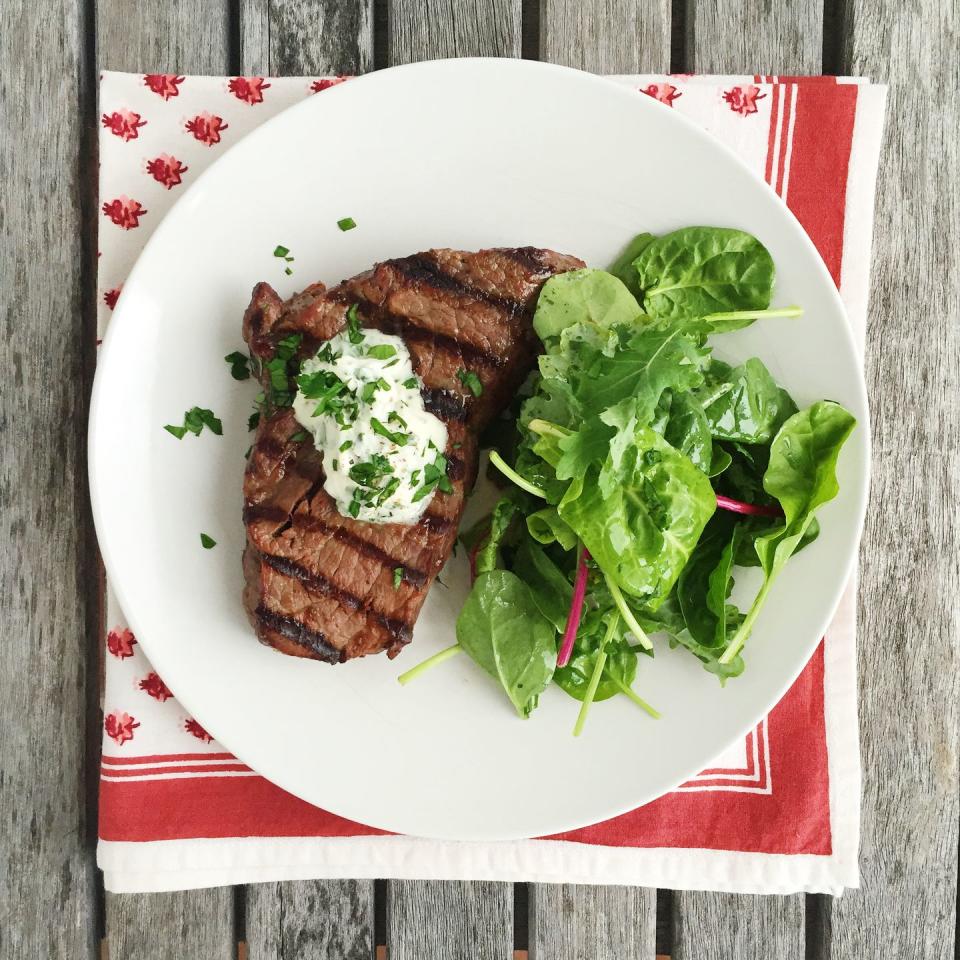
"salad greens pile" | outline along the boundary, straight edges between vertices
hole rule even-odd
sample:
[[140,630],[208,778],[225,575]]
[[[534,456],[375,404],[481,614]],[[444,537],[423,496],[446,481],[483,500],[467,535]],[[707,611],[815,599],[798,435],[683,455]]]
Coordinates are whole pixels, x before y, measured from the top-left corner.
[[[403,683],[462,649],[500,683],[520,716],[528,717],[551,680],[582,705],[574,732],[579,733],[591,704],[621,694],[658,716],[632,689],[640,654],[654,655],[649,633],[664,634],[670,646],[686,648],[724,683],[745,669],[741,651],[774,584],[790,557],[817,537],[816,510],[837,495],[836,465],[840,449],[854,427],[855,419],[835,402],[821,401],[801,411],[757,357],[734,366],[713,356],[710,338],[765,318],[801,316],[799,307],[770,309],[775,270],[771,255],[755,237],[732,228],[690,227],[657,238],[647,232],[636,237],[609,270],[582,269],[552,277],[540,293],[533,324],[545,348],[518,411],[512,438],[490,453],[491,463],[513,482],[487,518],[462,537],[471,554],[475,581],[457,623],[457,644],[403,675]],[[730,601],[737,567],[759,566],[763,582],[747,610]]]

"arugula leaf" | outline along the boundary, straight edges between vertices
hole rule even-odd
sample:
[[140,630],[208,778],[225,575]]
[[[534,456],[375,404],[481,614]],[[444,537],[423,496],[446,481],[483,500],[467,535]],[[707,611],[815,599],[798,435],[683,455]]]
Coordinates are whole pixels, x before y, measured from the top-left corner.
[[609,272],[621,280],[635,298],[639,301],[642,293],[639,283],[639,276],[633,261],[656,239],[652,233],[641,233],[631,240],[621,254],[609,268]]
[[[632,419],[620,433],[625,437],[621,452],[601,464],[595,462],[573,479],[558,507],[559,514],[577,534],[602,570],[626,593],[644,602],[653,610],[666,597],[686,563],[715,507],[716,499],[707,476],[649,427],[638,425]],[[601,474],[606,474],[610,482],[601,484]]]
[[576,324],[590,324],[606,327],[634,321],[642,311],[622,280],[600,269],[585,268],[555,275],[544,284],[538,299],[533,321],[535,331],[544,342],[560,335],[563,330]]
[[854,417],[841,406],[831,401],[821,401],[793,416],[784,423],[770,447],[769,464],[764,475],[764,489],[779,501],[784,512],[784,523],[770,532],[755,539],[754,545],[765,579],[750,609],[719,662],[726,663],[739,652],[748,637],[773,584],[786,563],[799,546],[819,507],[834,498],[840,489],[835,474],[840,450],[856,424]]
[[798,410],[786,390],[779,386],[759,359],[752,358],[734,369],[718,361],[712,362],[706,372],[704,385],[698,392],[712,435],[716,438],[750,444],[768,444],[782,424]]
[[556,660],[555,629],[539,610],[528,587],[514,574],[505,570],[494,570],[478,576],[457,620],[456,631],[458,644],[483,669],[501,685],[521,717],[527,718],[537,706],[539,697],[552,679]]
[[[763,310],[769,306],[774,282],[774,264],[769,252],[755,237],[739,230],[713,227],[688,227],[660,237],[646,246],[634,262],[643,292],[643,307],[651,316],[668,318],[699,317],[721,312]],[[752,321],[744,320],[741,326]]]

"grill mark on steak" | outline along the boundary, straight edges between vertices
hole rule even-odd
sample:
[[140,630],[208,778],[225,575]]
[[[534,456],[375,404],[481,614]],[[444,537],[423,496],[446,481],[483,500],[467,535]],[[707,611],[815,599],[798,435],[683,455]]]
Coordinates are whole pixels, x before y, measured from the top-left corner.
[[422,388],[421,393],[425,406],[428,411],[444,421],[455,421],[464,422],[468,420],[469,412],[469,406],[468,399],[464,396],[442,388],[433,389],[429,388]]
[[511,317],[526,310],[523,304],[513,299],[496,295],[470,285],[458,278],[447,273],[434,261],[423,255],[416,255],[393,261],[391,265],[406,277],[416,283],[423,284],[439,291],[445,291],[474,300],[485,302],[507,312]]
[[404,643],[409,642],[412,636],[412,625],[405,621],[392,618],[375,609],[353,593],[340,587],[322,575],[313,573],[304,567],[286,558],[261,552],[260,558],[280,574],[300,582],[309,592],[336,599],[344,608],[361,613],[365,618],[375,621],[385,628],[391,637]]
[[259,604],[253,614],[261,624],[284,637],[313,651],[321,659],[330,663],[341,662],[341,652],[331,645],[322,632],[314,631],[295,618],[278,614]]
[[419,589],[425,585],[427,578],[426,573],[416,567],[406,563],[383,549],[341,527],[331,526],[320,519],[309,514],[300,513],[290,517],[289,527],[325,534],[361,554],[380,563],[385,569],[394,570],[398,568],[403,569],[404,579]]
[[504,254],[526,269],[531,270],[538,275],[552,275],[553,271],[545,263],[543,258],[544,252],[541,248],[529,247],[507,248],[503,250]]
[[383,332],[393,334],[411,342],[429,345],[460,357],[467,364],[494,369],[502,366],[503,358],[448,334],[432,330],[420,324],[414,319],[391,310],[388,306],[375,303],[359,291],[354,291],[349,295],[342,293],[337,295],[337,300],[346,304],[357,303],[360,308],[359,312],[362,319],[368,321],[365,325],[375,327]]

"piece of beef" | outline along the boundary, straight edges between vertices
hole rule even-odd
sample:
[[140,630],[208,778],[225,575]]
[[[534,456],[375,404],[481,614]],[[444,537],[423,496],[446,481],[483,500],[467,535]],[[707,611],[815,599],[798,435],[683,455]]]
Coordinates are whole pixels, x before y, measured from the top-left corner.
[[[329,290],[316,283],[284,303],[267,283],[257,285],[243,320],[243,334],[253,356],[265,362],[273,356],[278,340],[301,333],[300,357],[309,356],[345,326],[348,307],[357,303],[362,325],[400,336],[408,347],[428,410],[445,421],[449,433],[446,454],[453,493],[436,492],[421,520],[413,525],[368,523],[341,515],[323,487],[322,460],[311,439],[291,441],[301,430],[289,407],[261,417],[244,479],[244,516],[248,541],[244,559],[244,604],[259,639],[287,654],[335,662],[386,650],[392,658],[408,641],[429,587],[451,553],[468,491],[477,475],[477,435],[507,406],[532,367],[540,345],[530,322],[541,285],[552,275],[584,266],[581,260],[546,250],[528,247],[467,252],[441,249],[385,262]],[[474,397],[457,374],[473,371],[484,385],[481,397]],[[402,570],[401,583],[395,587],[396,569]]]

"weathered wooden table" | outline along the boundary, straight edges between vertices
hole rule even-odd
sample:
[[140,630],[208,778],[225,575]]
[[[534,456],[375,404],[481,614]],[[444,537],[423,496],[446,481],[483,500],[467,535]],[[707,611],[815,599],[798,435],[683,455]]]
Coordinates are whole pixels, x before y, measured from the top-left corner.
[[[0,958],[21,958],[233,958],[368,958],[382,944],[391,959],[509,958],[518,949],[542,960],[601,958],[798,958],[954,958],[958,851],[958,560],[957,493],[960,489],[960,429],[958,425],[960,190],[959,13],[955,0],[667,0],[230,0],[4,0],[0,5],[0,216],[3,317],[0,599],[4,612],[0,665]],[[600,72],[853,73],[891,83],[889,121],[880,177],[867,367],[874,421],[874,493],[862,550],[860,670],[864,787],[862,889],[836,900],[820,896],[754,897],[630,889],[421,882],[298,882],[174,894],[104,896],[93,860],[100,721],[97,688],[99,570],[88,507],[84,456],[87,402],[93,370],[96,208],[96,84],[98,68],[225,74],[356,73],[399,62],[459,54],[537,57]]]

